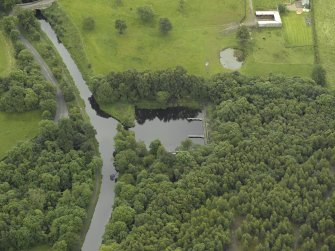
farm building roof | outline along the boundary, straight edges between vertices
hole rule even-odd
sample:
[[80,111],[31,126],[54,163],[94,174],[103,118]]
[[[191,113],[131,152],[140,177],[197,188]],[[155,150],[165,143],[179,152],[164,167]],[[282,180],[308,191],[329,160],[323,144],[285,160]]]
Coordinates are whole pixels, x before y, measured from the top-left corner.
[[282,25],[282,23],[280,15],[278,11],[256,11],[256,16],[260,17],[261,16],[273,16],[273,20],[258,20],[257,22],[259,27],[281,27]]

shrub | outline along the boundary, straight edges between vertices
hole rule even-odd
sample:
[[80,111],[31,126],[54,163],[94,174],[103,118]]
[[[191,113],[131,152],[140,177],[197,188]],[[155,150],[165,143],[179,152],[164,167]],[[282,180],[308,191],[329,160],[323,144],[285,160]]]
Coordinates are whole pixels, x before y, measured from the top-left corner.
[[322,86],[325,86],[326,84],[326,72],[324,68],[320,65],[315,65],[313,69],[312,75],[312,79],[318,84]]
[[124,32],[127,28],[126,22],[123,20],[118,19],[118,20],[115,21],[115,29],[117,29],[119,33],[119,34],[123,34]]
[[85,19],[84,17],[83,24],[83,29],[87,31],[91,31],[95,29],[95,20],[91,17],[86,17]]
[[287,12],[287,8],[285,4],[279,4],[278,6],[278,10],[280,14],[283,14]]
[[154,18],[155,14],[153,10],[150,6],[142,6],[137,9],[137,12],[140,18],[143,22],[148,23],[152,22],[153,18]]
[[160,18],[159,23],[159,29],[162,34],[167,34],[171,29],[172,31],[172,25],[169,19],[167,18]]
[[248,28],[245,26],[243,25],[238,28],[236,36],[237,38],[240,42],[244,42],[250,39],[250,34]]

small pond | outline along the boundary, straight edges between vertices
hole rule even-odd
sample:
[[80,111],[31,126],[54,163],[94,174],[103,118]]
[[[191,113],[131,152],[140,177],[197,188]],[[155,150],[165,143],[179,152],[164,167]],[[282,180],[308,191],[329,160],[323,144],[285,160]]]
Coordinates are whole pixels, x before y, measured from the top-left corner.
[[243,63],[243,61],[239,60],[240,55],[241,57],[243,56],[242,51],[231,48],[228,48],[223,50],[220,53],[220,62],[224,68],[232,70],[237,70],[241,68]]
[[[148,146],[154,139],[160,139],[167,151],[174,151],[176,147],[180,145],[180,142],[187,139],[189,135],[204,135],[203,122],[201,121],[189,121],[188,118],[202,118],[203,116],[201,110],[185,108],[186,107],[173,107],[175,108],[159,109],[136,109],[135,112],[136,118],[135,127],[131,128],[130,130],[134,131],[137,140],[143,140]],[[193,138],[192,141],[198,144],[204,144],[204,140],[200,138]]]

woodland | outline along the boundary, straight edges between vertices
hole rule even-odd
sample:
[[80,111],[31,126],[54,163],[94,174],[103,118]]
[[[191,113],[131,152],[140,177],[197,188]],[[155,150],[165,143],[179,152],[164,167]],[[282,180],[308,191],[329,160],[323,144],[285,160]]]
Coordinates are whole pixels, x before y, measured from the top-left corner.
[[176,154],[168,153],[159,141],[152,142],[148,150],[142,142],[136,142],[133,132],[123,129],[120,125],[115,141],[116,150],[115,165],[120,175],[116,187],[116,199],[112,216],[105,233],[102,251],[117,250],[227,250],[231,247],[246,250],[335,250],[334,222],[335,212],[334,176],[335,152],[334,122],[335,116],[333,110],[335,99],[333,93],[309,80],[276,76],[251,78],[236,74],[218,74],[208,81],[208,97],[213,104],[210,114],[210,143],[204,146],[194,145],[189,141],[183,142]]

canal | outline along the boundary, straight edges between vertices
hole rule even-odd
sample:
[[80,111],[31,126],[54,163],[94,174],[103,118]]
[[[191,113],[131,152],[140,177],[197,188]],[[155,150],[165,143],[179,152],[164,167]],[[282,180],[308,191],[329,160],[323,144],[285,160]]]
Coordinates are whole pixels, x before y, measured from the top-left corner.
[[[113,138],[116,134],[117,121],[105,113],[102,113],[94,99],[82,75],[70,54],[64,46],[58,39],[56,34],[48,22],[42,19],[40,22],[42,30],[52,42],[68,69],[80,93],[81,98],[85,101],[85,110],[89,117],[91,122],[97,133],[96,138],[99,144],[99,150],[103,161],[102,174],[102,181],[98,201],[84,243],[82,247],[82,251],[97,251],[101,244],[106,224],[111,216],[115,194],[115,182],[110,180],[110,175],[116,172],[113,163],[113,159],[114,143]],[[153,140],[160,139],[167,150],[172,151],[184,140],[191,134],[199,135],[203,134],[202,121],[189,122],[186,117],[202,117],[202,111],[183,108],[179,108],[159,110],[150,110],[136,109],[136,124],[134,128],[130,128],[135,132],[136,139],[142,140],[148,145]],[[203,144],[203,139],[194,139],[194,142]]]

